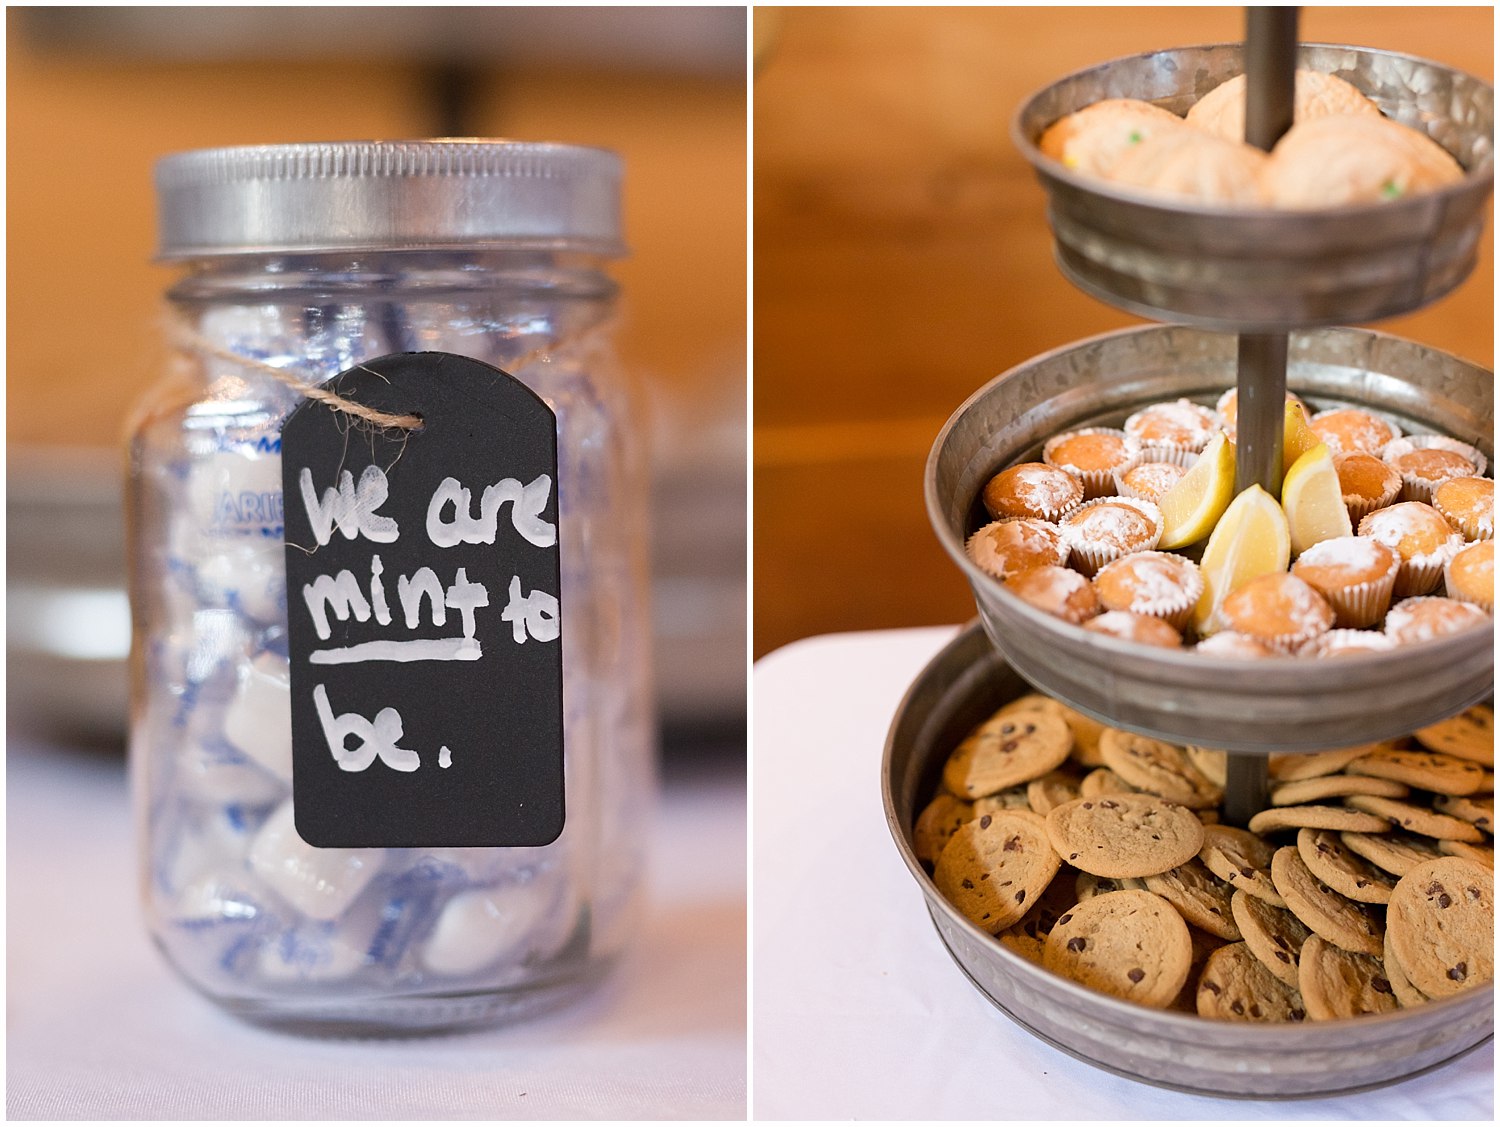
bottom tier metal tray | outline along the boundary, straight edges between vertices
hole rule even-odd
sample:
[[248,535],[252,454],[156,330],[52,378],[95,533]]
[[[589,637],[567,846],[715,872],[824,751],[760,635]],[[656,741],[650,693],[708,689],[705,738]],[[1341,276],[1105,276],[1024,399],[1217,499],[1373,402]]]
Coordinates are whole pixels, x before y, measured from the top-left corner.
[[1494,987],[1490,985],[1419,1007],[1346,1020],[1268,1025],[1212,1021],[1183,1013],[1149,1009],[1090,991],[1028,962],[973,925],[945,901],[914,853],[912,831],[915,814],[933,793],[946,756],[975,724],[1030,688],[993,649],[979,625],[971,624],[921,672],[899,707],[889,733],[882,766],[885,813],[895,844],[925,899],[931,917],[951,956],[982,994],[1025,1029],[1078,1058],[1111,1071],[1160,1086],[1221,1097],[1287,1098],[1337,1094],[1388,1084],[1424,1072],[1469,1051],[1493,1036]]
[[[1120,424],[1126,415],[1147,403],[1184,396],[1211,404],[1236,378],[1236,336],[1183,327],[1154,325],[1087,339],[1032,359],[991,381],[963,404],[940,432],[926,466],[927,512],[940,541],[970,582],[985,630],[1013,667],[1030,682],[1100,720],[1170,741],[1245,751],[1307,751],[1376,741],[1445,718],[1491,693],[1494,637],[1492,625],[1385,652],[1318,661],[1288,657],[1246,661],[1139,645],[1085,631],[1022,602],[970,561],[964,551],[966,536],[988,521],[978,498],[988,477],[1014,462],[1037,460],[1046,437],[1078,427]],[[1435,349],[1377,332],[1339,327],[1291,335],[1287,385],[1314,409],[1342,405],[1365,406],[1397,419],[1408,433],[1443,433],[1477,446],[1493,461],[1493,375],[1487,370]]]

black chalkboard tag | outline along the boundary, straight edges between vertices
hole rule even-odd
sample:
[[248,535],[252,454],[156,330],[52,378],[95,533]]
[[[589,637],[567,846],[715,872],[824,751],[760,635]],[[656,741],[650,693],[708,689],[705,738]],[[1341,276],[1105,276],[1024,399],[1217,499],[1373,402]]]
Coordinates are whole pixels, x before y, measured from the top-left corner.
[[282,432],[293,752],[293,802],[298,835],[316,847],[500,847],[545,845],[560,835],[564,820],[562,639],[555,415],[544,401],[513,376],[472,358],[428,351],[384,356],[342,373],[324,386],[341,397],[385,413],[420,415],[420,429],[377,428],[333,406],[307,399],[288,417]]

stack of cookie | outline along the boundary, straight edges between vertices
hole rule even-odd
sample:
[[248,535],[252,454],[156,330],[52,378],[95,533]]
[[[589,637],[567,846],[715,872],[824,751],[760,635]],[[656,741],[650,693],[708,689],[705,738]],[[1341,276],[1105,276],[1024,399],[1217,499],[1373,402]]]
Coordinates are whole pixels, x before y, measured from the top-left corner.
[[971,733],[947,759],[939,792],[918,816],[913,834],[917,856],[932,867],[937,888],[960,912],[1011,950],[1055,973],[1122,999],[1226,1020],[1271,1021],[1342,1018],[1421,1004],[1493,979],[1493,712],[1482,705],[1402,741],[1316,754],[1272,757],[1270,805],[1243,830],[1217,824],[1226,767],[1224,752],[1175,746],[1099,724],[1051,699],[1034,693],[1005,706]]

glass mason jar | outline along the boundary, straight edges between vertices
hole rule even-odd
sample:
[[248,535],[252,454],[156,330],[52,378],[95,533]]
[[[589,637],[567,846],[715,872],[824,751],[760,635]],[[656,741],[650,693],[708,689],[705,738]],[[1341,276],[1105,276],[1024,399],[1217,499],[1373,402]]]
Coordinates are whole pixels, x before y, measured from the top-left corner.
[[[639,890],[653,777],[645,555],[644,450],[607,339],[616,287],[604,270],[619,245],[618,158],[601,150],[507,142],[446,141],[279,146],[194,152],[165,158],[158,167],[162,259],[187,267],[167,296],[173,372],[141,404],[129,438],[130,576],[133,621],[131,754],[147,925],[168,961],[195,988],[235,1013],[270,1024],[365,1031],[435,1029],[509,1020],[561,1002],[601,976],[629,936]],[[378,356],[426,350],[469,356],[513,373],[555,412],[562,628],[564,831],[552,844],[520,848],[316,849],[291,826],[288,618],[281,474],[281,426],[312,385]]]

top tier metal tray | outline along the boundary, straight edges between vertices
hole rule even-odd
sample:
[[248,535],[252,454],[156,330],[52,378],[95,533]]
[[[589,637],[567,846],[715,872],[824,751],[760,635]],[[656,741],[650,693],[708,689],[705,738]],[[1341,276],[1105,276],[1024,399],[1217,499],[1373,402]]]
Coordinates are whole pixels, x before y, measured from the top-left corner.
[[1386,203],[1303,211],[1211,207],[1128,189],[1073,172],[1040,152],[1036,143],[1049,124],[1100,99],[1129,97],[1149,101],[1181,115],[1206,92],[1243,71],[1243,44],[1234,43],[1157,51],[1099,64],[1048,86],[1025,102],[1012,123],[1013,141],[1035,169],[1049,197],[1048,213],[1060,268],[1075,285],[1101,300],[1149,318],[1233,331],[1270,332],[1376,320],[1417,309],[1454,289],[1472,270],[1493,184],[1493,88],[1461,71],[1403,54],[1349,46],[1302,44],[1297,65],[1340,76],[1359,88],[1389,117],[1425,132],[1457,158],[1467,172],[1463,180],[1435,192]]

